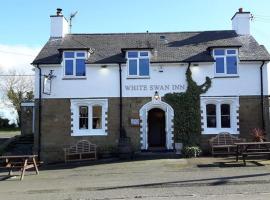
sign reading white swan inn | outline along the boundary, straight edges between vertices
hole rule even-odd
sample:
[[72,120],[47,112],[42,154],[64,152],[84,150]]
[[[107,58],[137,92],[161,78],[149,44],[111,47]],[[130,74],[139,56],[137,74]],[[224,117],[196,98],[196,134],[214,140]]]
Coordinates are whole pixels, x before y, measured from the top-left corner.
[[168,84],[160,85],[156,84],[150,85],[137,85],[134,84],[130,85],[125,85],[124,87],[126,91],[162,91],[181,92],[186,90],[186,86],[183,84]]

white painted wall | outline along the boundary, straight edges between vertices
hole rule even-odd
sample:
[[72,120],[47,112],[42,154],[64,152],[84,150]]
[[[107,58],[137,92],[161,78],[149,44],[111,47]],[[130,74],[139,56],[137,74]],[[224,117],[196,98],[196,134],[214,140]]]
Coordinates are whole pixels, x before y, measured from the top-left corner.
[[60,15],[61,16],[51,16],[51,28],[50,37],[64,37],[69,31],[69,26],[67,21],[64,16]]
[[242,35],[249,35],[250,33],[250,13],[237,13],[232,20],[232,29],[236,31],[237,34]]
[[[51,95],[42,94],[42,98],[68,98],[115,97],[119,97],[119,72],[118,65],[110,65],[106,68],[101,68],[100,65],[87,65],[86,72],[86,79],[67,80],[63,80],[63,67],[60,65],[42,65],[42,74],[49,74],[50,70],[54,70],[54,75],[57,75],[52,81],[52,90]],[[192,72],[194,80],[199,84],[201,84],[205,81],[205,77],[208,76],[212,79],[212,87],[202,96],[229,96],[252,95],[260,95],[260,69],[261,62],[254,63],[239,63],[239,77],[227,78],[214,78],[214,63],[203,64],[199,64],[199,66],[192,66]],[[163,72],[159,72],[160,64],[151,64],[150,71],[150,78],[146,79],[127,79],[127,68],[124,64],[122,67],[123,71],[123,97],[152,97],[157,89],[162,97],[167,92],[183,92],[186,88],[185,74],[187,65],[175,64],[171,64],[163,65]],[[270,94],[268,79],[270,75],[270,66],[264,66],[264,95]],[[36,68],[35,97],[38,98],[38,71]],[[133,90],[127,90],[127,87],[133,87]]]

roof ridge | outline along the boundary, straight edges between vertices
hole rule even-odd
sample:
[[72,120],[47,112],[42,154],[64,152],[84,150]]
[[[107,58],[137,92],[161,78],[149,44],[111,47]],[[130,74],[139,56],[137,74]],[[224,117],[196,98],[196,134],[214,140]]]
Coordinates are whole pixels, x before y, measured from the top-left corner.
[[171,34],[188,33],[194,33],[211,32],[232,32],[235,30],[210,30],[206,31],[182,31],[166,32],[127,32],[105,33],[70,33],[65,35],[125,35],[142,34]]

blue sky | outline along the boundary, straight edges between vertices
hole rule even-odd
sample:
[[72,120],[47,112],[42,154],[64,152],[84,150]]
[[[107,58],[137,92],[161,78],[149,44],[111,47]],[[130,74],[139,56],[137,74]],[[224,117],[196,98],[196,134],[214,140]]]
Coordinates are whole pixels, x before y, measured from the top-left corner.
[[[186,31],[231,29],[231,23],[230,19],[239,7],[243,7],[245,11],[249,11],[255,15],[269,16],[270,0],[229,0],[223,1],[205,0],[201,1],[197,0],[135,0],[116,0],[112,1],[106,0],[29,0],[9,0],[7,1],[2,1],[0,11],[1,28],[0,44],[13,45],[25,45],[31,47],[40,47],[45,43],[49,35],[50,24],[49,15],[54,14],[57,7],[63,8],[63,14],[67,16],[74,11],[79,11],[74,21],[73,32],[83,33],[112,32],[144,32],[147,30],[154,32],[161,31]],[[270,16],[257,21],[252,22],[252,33],[260,43],[265,44],[270,50],[270,40],[267,41],[267,35],[270,35]]]
[[[144,32],[148,31],[153,32],[188,31],[219,30],[231,30],[231,18],[238,9],[243,6],[244,11],[249,11],[256,17],[251,23],[251,32],[260,44],[264,44],[270,52],[270,0],[230,0],[223,1],[211,0],[108,0],[6,0],[2,0],[0,5],[0,74],[7,73],[11,69],[16,69],[28,74],[33,73],[31,63],[41,48],[49,38],[50,30],[50,15],[55,14],[55,10],[59,7],[63,9],[63,14],[68,17],[71,12],[79,11],[73,22],[73,33],[98,33],[121,32]],[[14,113],[3,104],[0,96],[0,114],[12,119],[15,117]]]

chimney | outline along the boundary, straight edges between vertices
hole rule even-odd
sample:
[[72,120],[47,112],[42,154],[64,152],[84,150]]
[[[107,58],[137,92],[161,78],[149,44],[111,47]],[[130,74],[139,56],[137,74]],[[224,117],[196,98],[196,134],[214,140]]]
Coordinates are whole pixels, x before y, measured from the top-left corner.
[[250,12],[245,12],[244,13],[243,8],[239,8],[238,12],[236,12],[234,16],[231,18],[232,22],[232,29],[236,31],[237,34],[242,35],[249,35],[250,33],[250,22],[251,16]]
[[62,9],[61,8],[57,8],[56,11],[56,15],[52,15],[50,16],[51,20],[51,30],[50,37],[63,37],[68,33],[69,29],[68,22],[65,17],[64,17],[62,13]]

